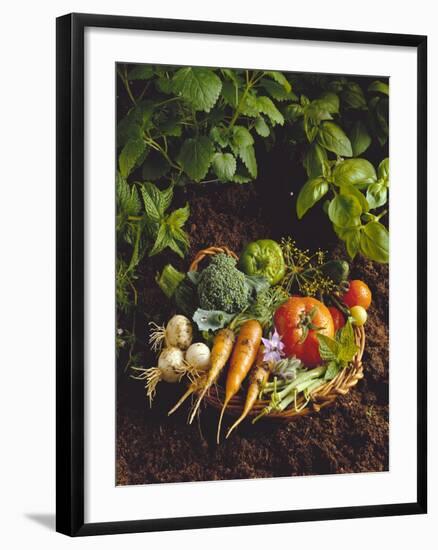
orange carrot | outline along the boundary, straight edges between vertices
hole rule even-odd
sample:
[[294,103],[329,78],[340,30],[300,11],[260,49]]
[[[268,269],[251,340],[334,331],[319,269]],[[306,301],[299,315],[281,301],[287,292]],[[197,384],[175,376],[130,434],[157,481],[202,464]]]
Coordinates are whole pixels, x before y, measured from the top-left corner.
[[199,396],[191,415],[188,422],[191,424],[193,420],[201,402],[209,388],[214,384],[223,368],[226,364],[231,354],[235,338],[234,333],[232,330],[226,328],[220,330],[216,335],[214,339],[210,357],[211,367],[208,373],[204,388]]
[[244,407],[240,416],[229,429],[226,438],[228,438],[233,430],[245,419],[253,407],[258,397],[261,388],[268,379],[270,371],[269,370],[269,363],[264,361],[264,346],[261,345],[258,352],[256,362],[253,367],[250,374],[250,383],[248,387],[246,399]]
[[221,425],[224,412],[230,400],[239,390],[243,381],[251,368],[256,358],[258,350],[260,346],[262,335],[262,328],[259,322],[255,320],[248,320],[242,326],[238,336],[236,345],[233,351],[227,376],[225,392],[225,398],[219,420],[217,434],[217,443],[219,443]]

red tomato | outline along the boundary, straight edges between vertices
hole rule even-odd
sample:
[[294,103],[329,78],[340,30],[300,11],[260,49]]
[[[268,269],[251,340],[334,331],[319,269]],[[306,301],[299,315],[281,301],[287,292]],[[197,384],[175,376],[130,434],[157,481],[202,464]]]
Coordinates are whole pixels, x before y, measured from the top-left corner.
[[328,307],[333,319],[335,333],[341,328],[345,325],[345,318],[341,311],[335,307],[330,306],[332,307]]
[[287,356],[296,356],[303,362],[305,366],[314,366],[322,362],[319,352],[319,343],[317,338],[317,334],[323,334],[329,337],[334,337],[334,326],[332,317],[329,310],[323,303],[316,299],[311,297],[302,297],[296,296],[291,298],[281,306],[277,310],[274,315],[275,326],[282,339],[285,346],[284,351]]
[[352,280],[349,284],[349,288],[347,292],[343,295],[342,300],[349,308],[356,306],[360,306],[367,310],[371,303],[372,299],[372,295],[371,291],[365,282],[358,280]]

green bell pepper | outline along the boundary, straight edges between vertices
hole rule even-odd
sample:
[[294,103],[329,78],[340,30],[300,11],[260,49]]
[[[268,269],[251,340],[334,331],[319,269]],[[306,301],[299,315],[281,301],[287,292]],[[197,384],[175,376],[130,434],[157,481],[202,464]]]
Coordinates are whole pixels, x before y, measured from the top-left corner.
[[248,275],[255,275],[264,276],[272,286],[279,283],[284,276],[286,271],[285,263],[282,251],[280,245],[276,242],[270,239],[263,239],[247,244],[240,257],[239,268]]

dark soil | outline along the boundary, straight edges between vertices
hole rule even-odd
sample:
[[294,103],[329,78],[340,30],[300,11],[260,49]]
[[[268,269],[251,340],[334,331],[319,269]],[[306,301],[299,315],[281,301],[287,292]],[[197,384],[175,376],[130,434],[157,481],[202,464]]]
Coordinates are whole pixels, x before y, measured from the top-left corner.
[[[160,384],[153,408],[149,408],[142,383],[131,379],[120,367],[117,388],[117,485],[153,483],[339,473],[384,471],[388,469],[388,267],[358,257],[352,264],[352,277],[365,280],[372,290],[373,300],[366,329],[367,341],[364,357],[365,377],[347,396],[339,398],[334,405],[318,413],[283,424],[264,420],[255,425],[244,423],[229,440],[215,444],[218,411],[207,407],[202,410],[198,424],[187,425],[187,417],[190,407],[189,401],[170,418],[166,414],[183,392],[181,385]],[[335,258],[344,255],[327,220],[316,209],[299,222],[295,220],[291,180],[302,181],[302,174],[289,172],[298,164],[285,162],[283,150],[272,151],[256,185],[193,187],[180,190],[179,202],[189,200],[191,209],[190,224],[191,250],[185,263],[171,255],[145,261],[140,269],[142,313],[137,323],[137,333],[144,345],[142,350],[145,364],[154,359],[147,351],[147,320],[162,321],[169,318],[173,309],[153,280],[156,274],[169,260],[177,267],[186,268],[198,249],[214,244],[226,245],[238,252],[247,241],[259,238],[277,238],[292,234],[299,246],[327,248]]]

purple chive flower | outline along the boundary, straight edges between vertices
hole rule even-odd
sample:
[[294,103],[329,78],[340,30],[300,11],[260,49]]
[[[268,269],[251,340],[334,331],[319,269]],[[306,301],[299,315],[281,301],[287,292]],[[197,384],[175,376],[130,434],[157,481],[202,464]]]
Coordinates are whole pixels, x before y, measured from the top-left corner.
[[284,347],[284,343],[281,341],[281,337],[275,329],[269,336],[269,338],[262,338],[262,342],[265,348],[263,357],[264,361],[268,362],[272,362],[277,363],[285,355],[283,351]]

